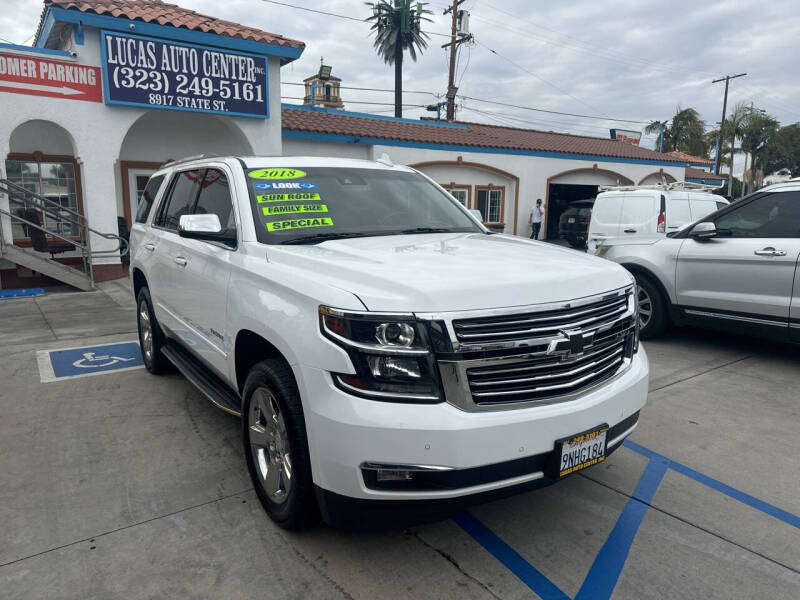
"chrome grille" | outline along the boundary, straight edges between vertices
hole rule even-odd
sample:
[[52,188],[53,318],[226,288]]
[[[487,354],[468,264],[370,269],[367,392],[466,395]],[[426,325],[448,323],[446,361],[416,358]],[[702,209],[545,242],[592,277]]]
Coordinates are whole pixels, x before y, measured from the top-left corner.
[[498,367],[467,368],[466,372],[470,391],[474,402],[479,405],[544,400],[557,396],[569,395],[599,383],[615,373],[622,366],[626,352],[626,336],[618,338],[599,347],[595,346],[580,356],[566,360],[550,356],[543,352],[540,358],[534,356],[518,362],[511,362]]
[[615,294],[611,296],[592,303],[537,312],[531,312],[502,316],[453,320],[453,327],[456,338],[459,342],[472,345],[489,344],[518,340],[532,340],[535,344],[536,339],[558,336],[561,330],[589,330],[598,328],[621,317],[628,309],[626,295]]
[[586,298],[559,305],[532,307],[513,313],[484,315],[476,314],[454,319],[448,323],[456,356],[439,358],[439,368],[447,400],[462,409],[474,411],[507,409],[567,400],[623,372],[634,352],[636,319],[632,287],[599,296]]

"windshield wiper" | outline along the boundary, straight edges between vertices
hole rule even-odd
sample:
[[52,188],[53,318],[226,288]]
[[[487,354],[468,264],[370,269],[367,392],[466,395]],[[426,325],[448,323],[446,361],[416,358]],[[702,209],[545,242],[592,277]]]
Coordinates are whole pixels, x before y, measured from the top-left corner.
[[446,228],[424,227],[418,227],[414,228],[400,231],[399,234],[405,234],[428,233],[454,233],[458,231]]
[[293,238],[279,242],[282,246],[283,245],[313,244],[331,240],[352,238],[365,237],[376,235],[371,233],[345,232],[340,232],[338,233],[322,233],[303,237]]

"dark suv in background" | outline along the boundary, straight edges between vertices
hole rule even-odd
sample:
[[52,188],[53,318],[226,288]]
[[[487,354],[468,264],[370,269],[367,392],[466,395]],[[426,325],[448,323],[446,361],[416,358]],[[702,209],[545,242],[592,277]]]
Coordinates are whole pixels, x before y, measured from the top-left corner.
[[586,244],[588,230],[591,218],[592,208],[594,203],[594,199],[586,199],[571,202],[559,218],[559,239],[566,239],[571,246],[575,248],[583,248]]

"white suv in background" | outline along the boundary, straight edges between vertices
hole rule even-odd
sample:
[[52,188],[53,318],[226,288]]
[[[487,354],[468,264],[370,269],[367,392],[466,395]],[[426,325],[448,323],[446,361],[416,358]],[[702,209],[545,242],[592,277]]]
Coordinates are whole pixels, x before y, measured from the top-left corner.
[[633,279],[622,267],[594,257],[522,238],[491,233],[441,187],[415,170],[389,163],[325,158],[228,157],[189,160],[164,166],[148,182],[131,235],[131,272],[136,298],[140,342],[146,367],[157,374],[174,365],[218,407],[241,417],[244,452],[256,493],[270,517],[285,527],[300,527],[320,512],[329,523],[357,525],[376,516],[397,525],[398,507],[412,506],[428,513],[443,502],[449,511],[454,501],[544,485],[603,461],[635,427],[648,391],[648,362],[639,342]]
[[680,183],[663,185],[603,188],[609,190],[599,193],[594,203],[587,238],[588,252],[594,253],[598,245],[610,238],[621,237],[656,236],[676,231],[686,224],[694,222],[729,204],[724,197],[701,191],[694,191],[686,184]]
[[597,249],[596,254],[625,266],[637,279],[642,338],[659,335],[670,323],[707,326],[784,341],[800,342],[800,183],[800,179],[767,187],[702,219],[697,223],[662,238],[617,238],[605,241]]

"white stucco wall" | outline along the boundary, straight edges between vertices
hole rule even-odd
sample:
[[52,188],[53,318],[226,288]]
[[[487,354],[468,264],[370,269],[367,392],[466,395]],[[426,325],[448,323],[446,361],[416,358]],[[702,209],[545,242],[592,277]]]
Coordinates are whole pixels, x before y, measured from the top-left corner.
[[[69,133],[75,148],[75,156],[81,168],[84,213],[91,227],[102,232],[116,233],[122,190],[119,160],[158,162],[203,153],[221,153],[219,149],[268,155],[281,155],[280,112],[280,60],[271,56],[268,61],[269,118],[226,117],[169,110],[107,105],[100,103],[0,92],[2,115],[0,119],[0,157],[5,158],[9,151],[12,132],[16,144],[23,144],[28,152],[38,150],[46,154],[65,154],[63,140],[54,141],[51,148],[47,136],[41,137],[36,134],[41,125],[26,123],[32,120],[48,121],[57,124]],[[85,44],[80,46],[68,41],[67,48],[77,53],[75,63],[101,67],[100,30],[84,27]],[[147,137],[138,135],[128,139],[123,153],[123,141],[131,127],[145,115]],[[92,250],[112,249],[116,244],[98,236],[92,236]],[[120,258],[112,256],[96,259],[96,263],[117,263]],[[10,223],[3,219],[3,233],[6,239],[10,239]],[[8,209],[7,199],[0,197],[0,205]],[[247,140],[247,147],[240,148],[236,141]],[[63,58],[47,55],[41,58],[59,60]]]
[[282,142],[283,154],[289,156],[333,156],[343,158],[366,159],[372,159],[371,146],[356,144],[334,143],[322,143],[315,141],[290,138],[284,138]]

